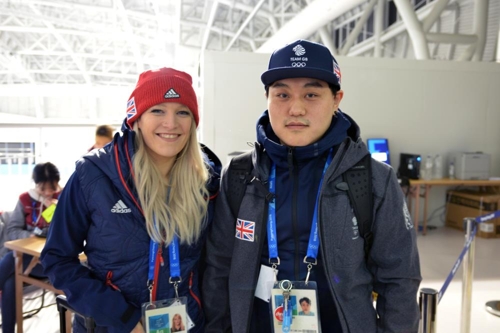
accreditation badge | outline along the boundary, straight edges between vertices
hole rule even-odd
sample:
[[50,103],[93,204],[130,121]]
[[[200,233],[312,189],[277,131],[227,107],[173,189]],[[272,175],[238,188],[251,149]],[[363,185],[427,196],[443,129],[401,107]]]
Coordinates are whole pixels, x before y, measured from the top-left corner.
[[289,332],[300,333],[321,333],[321,329],[318,303],[317,298],[317,287],[316,282],[310,281],[307,284],[303,281],[292,281],[284,280],[274,284],[271,294],[270,310],[271,314],[273,331],[275,333]]
[[178,297],[180,298],[169,299],[151,302],[143,303],[142,308],[143,320],[143,324],[146,333],[156,333],[187,332],[195,326],[187,312],[187,297]]

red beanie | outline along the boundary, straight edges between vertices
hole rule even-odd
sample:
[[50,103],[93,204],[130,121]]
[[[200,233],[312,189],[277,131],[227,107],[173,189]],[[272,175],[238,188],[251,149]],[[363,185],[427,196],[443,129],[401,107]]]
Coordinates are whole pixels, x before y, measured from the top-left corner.
[[192,113],[197,127],[199,120],[197,98],[192,86],[192,79],[190,75],[184,72],[176,70],[172,68],[159,68],[161,69],[148,70],[140,74],[137,84],[127,103],[127,122],[130,127],[146,110],[155,105],[167,102],[179,103],[187,106]]

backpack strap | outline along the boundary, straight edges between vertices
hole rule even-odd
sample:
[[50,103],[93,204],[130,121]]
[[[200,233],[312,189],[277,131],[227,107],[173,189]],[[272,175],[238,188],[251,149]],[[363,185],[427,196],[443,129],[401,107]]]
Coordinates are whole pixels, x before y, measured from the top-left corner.
[[228,169],[228,194],[227,196],[230,208],[233,216],[237,216],[245,191],[247,185],[251,180],[251,172],[253,168],[252,161],[252,152],[250,151],[237,156],[233,157],[230,162]]
[[348,187],[347,192],[357,220],[360,234],[364,239],[365,258],[367,258],[373,242],[372,224],[373,220],[373,198],[372,189],[371,166],[371,155],[367,154],[356,164],[343,174],[343,180],[347,183]]
[[275,199],[275,193],[270,193],[268,187],[259,179],[252,174],[253,167],[252,158],[252,150],[232,158],[228,168],[228,193],[227,197],[231,211],[235,217],[237,216],[242,200],[244,196],[247,184],[252,182],[261,192],[265,194],[265,198],[268,203]]

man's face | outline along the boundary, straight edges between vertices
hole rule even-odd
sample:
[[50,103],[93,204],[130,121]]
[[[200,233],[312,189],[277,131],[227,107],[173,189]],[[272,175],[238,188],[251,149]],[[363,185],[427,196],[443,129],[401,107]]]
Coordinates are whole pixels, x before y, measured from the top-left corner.
[[305,301],[305,300],[300,303],[300,304],[303,312],[305,313],[309,313],[310,309],[310,304]]
[[308,78],[292,78],[275,81],[269,88],[268,101],[268,107],[272,128],[283,144],[293,147],[307,146],[319,140],[330,126],[333,116],[338,107],[343,95],[341,90],[334,96],[327,83],[321,80]]
[[111,141],[110,139],[104,136],[98,136],[98,134],[95,138],[95,143],[94,148],[101,148],[105,146],[105,145]]

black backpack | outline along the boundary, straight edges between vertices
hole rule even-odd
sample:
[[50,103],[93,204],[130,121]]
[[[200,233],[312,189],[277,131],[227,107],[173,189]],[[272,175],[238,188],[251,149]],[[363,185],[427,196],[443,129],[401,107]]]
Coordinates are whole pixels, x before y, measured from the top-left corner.
[[[337,189],[347,191],[352,206],[358,223],[359,232],[364,241],[365,258],[367,259],[371,247],[373,242],[372,224],[373,220],[373,201],[371,171],[371,157],[368,153],[355,165],[348,170],[342,175],[343,181],[336,185]],[[229,192],[227,196],[233,216],[237,216],[245,191],[247,185],[252,179],[252,152],[250,151],[232,158],[227,171],[229,184]],[[263,185],[259,180],[256,184],[261,187],[266,194],[266,200],[269,201],[274,198],[274,194],[270,193],[267,187]]]

